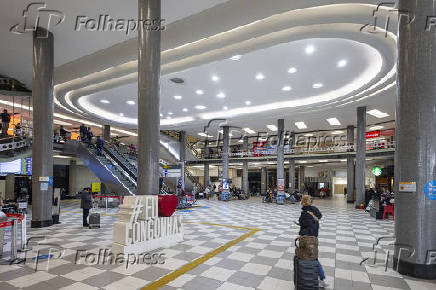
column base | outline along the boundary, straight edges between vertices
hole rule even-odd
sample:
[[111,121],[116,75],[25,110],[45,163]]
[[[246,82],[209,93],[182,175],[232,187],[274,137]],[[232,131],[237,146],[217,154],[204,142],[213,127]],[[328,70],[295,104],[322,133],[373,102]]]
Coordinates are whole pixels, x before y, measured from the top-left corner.
[[349,200],[351,201],[347,200],[347,203],[352,204],[356,203],[354,202],[356,201],[353,201]]
[[54,215],[52,216],[53,224],[60,224],[59,217],[59,215]]
[[52,219],[50,220],[40,221],[36,221],[32,220],[31,223],[31,228],[39,228],[48,227],[53,225],[53,221]]
[[397,257],[392,258],[394,262],[393,264],[393,268],[397,270],[400,274],[422,279],[436,279],[436,264],[429,264],[431,265],[423,264],[415,264],[405,261],[400,260],[399,262]]

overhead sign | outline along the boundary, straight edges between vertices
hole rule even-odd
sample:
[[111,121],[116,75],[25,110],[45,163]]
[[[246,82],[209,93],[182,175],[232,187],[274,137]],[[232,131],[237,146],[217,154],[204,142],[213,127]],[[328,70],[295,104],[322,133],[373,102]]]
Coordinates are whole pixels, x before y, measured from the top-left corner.
[[375,130],[377,131],[366,132],[366,139],[368,139],[377,138],[381,136],[381,131],[379,130]]
[[381,168],[377,166],[378,167],[374,167],[372,170],[372,173],[376,176],[380,176],[382,174],[382,170]]
[[399,182],[399,191],[402,192],[416,192],[416,182]]
[[424,188],[424,192],[428,199],[431,200],[436,200],[436,180],[427,183]]
[[39,178],[39,182],[49,182],[50,181],[50,177],[48,176],[42,176],[40,177]]
[[171,178],[171,177],[176,178],[180,178],[181,176],[181,169],[166,169],[165,172],[165,176]]
[[93,183],[91,184],[92,190],[93,193],[97,193],[101,191],[101,183]]

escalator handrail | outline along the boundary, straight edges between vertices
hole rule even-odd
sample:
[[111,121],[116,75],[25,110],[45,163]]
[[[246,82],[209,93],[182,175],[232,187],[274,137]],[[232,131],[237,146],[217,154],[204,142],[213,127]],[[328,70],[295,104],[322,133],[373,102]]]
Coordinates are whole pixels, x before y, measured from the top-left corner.
[[119,165],[129,176],[132,179],[136,182],[137,182],[137,176],[121,161],[106,147],[104,145],[103,150],[103,151]]

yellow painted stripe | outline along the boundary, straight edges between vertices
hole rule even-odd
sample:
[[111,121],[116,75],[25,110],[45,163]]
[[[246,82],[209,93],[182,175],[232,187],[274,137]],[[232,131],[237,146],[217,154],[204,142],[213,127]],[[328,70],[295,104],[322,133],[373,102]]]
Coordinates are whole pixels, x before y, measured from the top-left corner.
[[[229,248],[235,245],[253,235],[260,230],[242,227],[226,225],[222,225],[209,223],[199,223],[206,225],[226,227],[238,229],[251,230],[247,233],[206,254],[199,258],[166,275],[142,288],[140,290],[158,289],[166,285],[180,276],[192,270],[198,266],[204,263],[208,260],[223,252]],[[186,223],[191,223],[190,221]]]

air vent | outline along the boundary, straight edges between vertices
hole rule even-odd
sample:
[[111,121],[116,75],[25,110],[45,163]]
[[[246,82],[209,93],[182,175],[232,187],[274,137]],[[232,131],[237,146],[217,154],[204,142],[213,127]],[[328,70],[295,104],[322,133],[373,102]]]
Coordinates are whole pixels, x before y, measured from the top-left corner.
[[179,78],[171,78],[170,81],[176,84],[184,84],[185,82],[183,79]]

